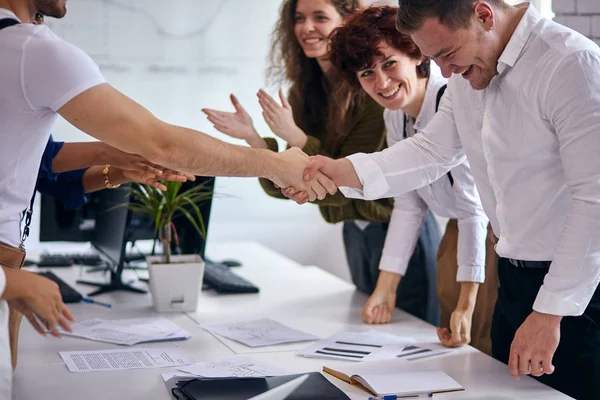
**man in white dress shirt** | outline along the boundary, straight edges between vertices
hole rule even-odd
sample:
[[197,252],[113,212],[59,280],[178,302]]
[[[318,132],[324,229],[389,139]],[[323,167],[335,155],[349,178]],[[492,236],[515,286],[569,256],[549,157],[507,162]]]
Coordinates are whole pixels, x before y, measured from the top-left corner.
[[600,295],[597,290],[600,274],[600,106],[600,48],[585,37],[565,27],[543,18],[527,3],[511,6],[500,0],[400,0],[397,24],[400,30],[409,33],[422,52],[436,61],[449,81],[448,89],[435,117],[420,133],[381,152],[370,155],[359,154],[335,161],[318,156],[306,170],[307,177],[319,169],[332,178],[337,185],[360,189],[358,194],[367,199],[395,196],[434,182],[467,156],[486,212],[499,239],[496,249],[501,258],[498,265],[500,285],[492,326],[492,354],[508,364],[512,375],[531,374],[543,382],[576,398],[595,398],[600,391]]

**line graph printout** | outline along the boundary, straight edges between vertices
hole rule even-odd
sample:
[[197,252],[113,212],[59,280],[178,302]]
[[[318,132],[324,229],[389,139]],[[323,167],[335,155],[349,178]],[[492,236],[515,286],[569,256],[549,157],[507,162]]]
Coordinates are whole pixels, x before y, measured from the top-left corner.
[[218,324],[209,324],[201,325],[200,327],[214,334],[220,335],[251,347],[256,347],[316,340],[320,339],[313,335],[293,329],[271,319],[259,319],[257,320]]

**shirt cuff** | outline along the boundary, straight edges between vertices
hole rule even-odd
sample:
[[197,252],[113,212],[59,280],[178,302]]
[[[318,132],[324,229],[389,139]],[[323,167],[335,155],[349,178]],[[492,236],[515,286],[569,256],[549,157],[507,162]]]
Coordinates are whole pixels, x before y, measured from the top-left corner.
[[340,187],[340,191],[347,197],[358,198],[368,200],[373,200],[385,197],[385,195],[389,190],[389,186],[383,171],[378,164],[373,161],[370,155],[363,153],[357,153],[345,158],[351,161],[358,177],[363,186],[362,190],[345,187]]
[[2,267],[0,267],[0,298],[1,298],[5,290],[6,286],[6,278],[5,273]]
[[457,272],[457,276],[456,278],[457,282],[472,282],[483,283],[485,280],[485,266],[459,266]]
[[544,285],[542,285],[539,291],[533,306],[533,310],[542,313],[563,316],[577,316],[582,315],[586,308],[579,303],[556,296],[555,294],[546,289]]
[[380,270],[398,274],[404,276],[406,273],[409,261],[408,259],[404,259],[400,258],[387,256],[383,255],[380,261],[379,268]]

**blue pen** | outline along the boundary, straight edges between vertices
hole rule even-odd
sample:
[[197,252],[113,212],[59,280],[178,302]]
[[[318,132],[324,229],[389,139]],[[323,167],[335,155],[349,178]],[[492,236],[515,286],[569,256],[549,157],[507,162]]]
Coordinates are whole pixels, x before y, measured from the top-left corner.
[[110,308],[112,307],[111,304],[107,303],[100,302],[90,298],[83,298],[82,301],[86,303],[95,304],[106,307],[106,308]]
[[404,395],[386,395],[371,397],[369,397],[369,400],[392,400],[403,399],[424,398],[429,398],[433,397],[433,393],[422,393],[424,394]]

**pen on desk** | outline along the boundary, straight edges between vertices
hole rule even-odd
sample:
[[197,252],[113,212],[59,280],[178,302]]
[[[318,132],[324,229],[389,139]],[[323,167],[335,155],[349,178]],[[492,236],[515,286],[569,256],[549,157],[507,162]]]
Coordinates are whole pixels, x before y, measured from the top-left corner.
[[423,394],[405,395],[384,395],[372,397],[369,397],[369,400],[391,400],[408,399],[425,398],[429,398],[433,397],[433,393],[421,393]]
[[100,302],[90,298],[83,298],[82,301],[86,303],[95,304],[106,307],[106,308],[110,308],[112,307],[111,304],[107,303]]

